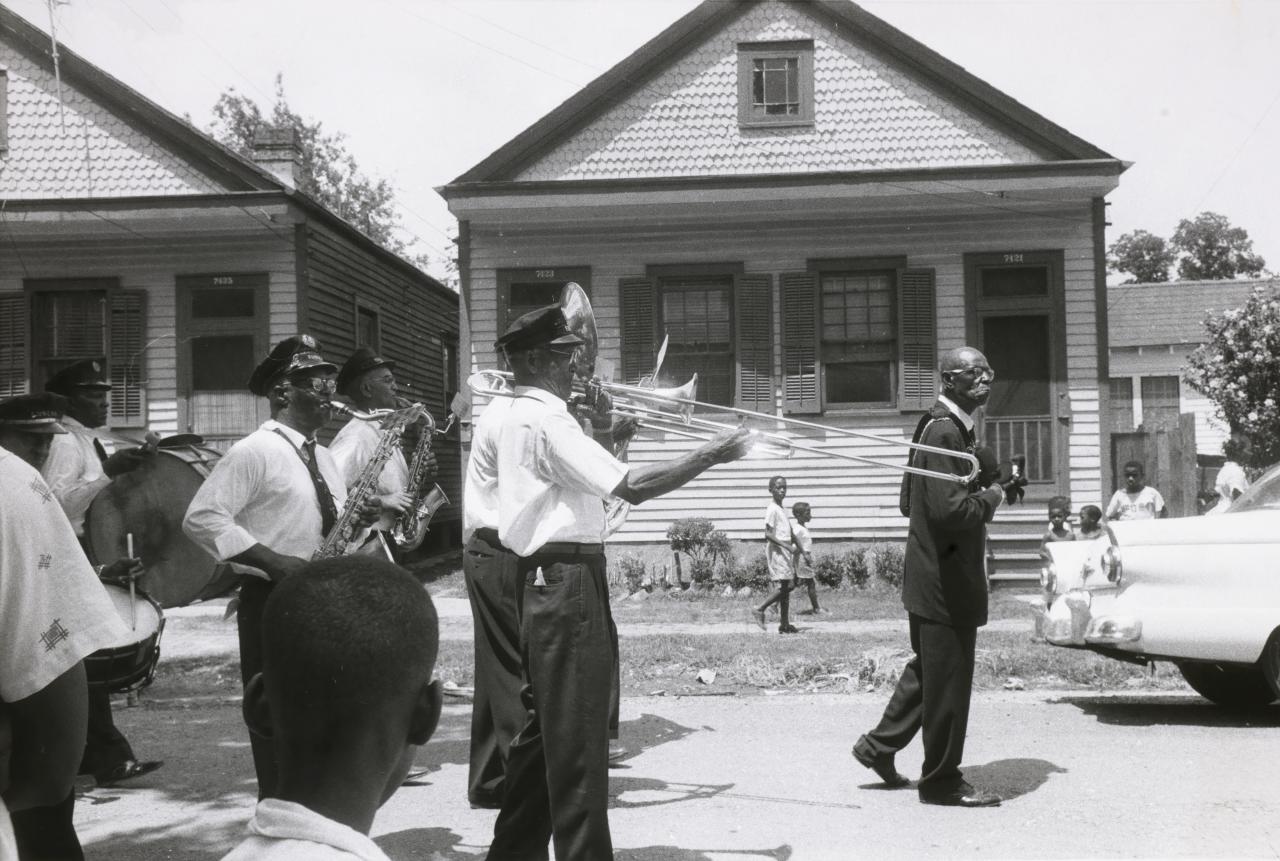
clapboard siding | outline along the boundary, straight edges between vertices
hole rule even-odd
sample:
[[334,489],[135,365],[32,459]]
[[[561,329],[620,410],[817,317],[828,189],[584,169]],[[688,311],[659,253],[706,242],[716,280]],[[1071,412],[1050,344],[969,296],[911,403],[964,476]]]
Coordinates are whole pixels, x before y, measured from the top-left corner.
[[65,242],[32,244],[9,249],[13,252],[0,255],[0,292],[22,291],[24,278],[110,277],[119,279],[120,288],[146,291],[145,357],[140,364],[146,380],[148,428],[163,434],[178,432],[178,403],[176,307],[175,281],[178,275],[228,273],[267,272],[270,285],[270,329],[272,342],[297,332],[296,293],[292,244],[284,234],[252,237],[221,236],[208,239],[187,238],[169,241],[119,240],[109,242]]
[[[402,395],[425,404],[433,418],[442,425],[448,412],[447,394],[458,390],[458,381],[446,380],[445,343],[458,343],[458,295],[383,259],[314,220],[306,225],[306,329],[319,339],[327,357],[341,365],[355,350],[357,301],[378,314],[381,354],[397,363],[396,374]],[[461,462],[456,436],[435,442],[439,469],[438,482],[452,501],[435,515],[436,523],[460,520]]]
[[[782,379],[780,291],[781,273],[803,271],[811,258],[906,256],[908,267],[935,271],[937,341],[939,352],[966,343],[965,253],[1054,250],[1063,252],[1066,319],[1066,389],[1072,413],[1066,448],[1070,454],[1068,482],[1074,503],[1098,499],[1102,489],[1093,241],[1089,204],[1081,203],[1038,216],[1020,216],[995,210],[958,216],[939,214],[807,221],[801,218],[777,224],[577,225],[573,229],[470,225],[469,256],[470,359],[472,371],[497,366],[491,344],[497,335],[497,269],[591,266],[593,308],[596,314],[601,355],[621,368],[618,285],[621,279],[644,274],[648,265],[686,263],[739,263],[745,272],[774,275],[773,367],[775,381]],[[661,541],[671,520],[679,516],[706,515],[736,538],[758,538],[770,476],[780,472],[790,480],[790,501],[809,501],[816,511],[811,529],[817,538],[893,538],[905,534],[905,520],[897,513],[898,470],[798,454],[788,460],[756,454],[739,463],[716,467],[685,488],[635,508],[614,542]],[[828,412],[821,423],[865,431],[901,441],[909,440],[918,414],[893,410]],[[825,448],[897,462],[904,460],[906,448],[829,433],[805,433]],[[637,464],[668,458],[697,444],[672,436],[659,442],[643,438],[632,444],[630,461]]]

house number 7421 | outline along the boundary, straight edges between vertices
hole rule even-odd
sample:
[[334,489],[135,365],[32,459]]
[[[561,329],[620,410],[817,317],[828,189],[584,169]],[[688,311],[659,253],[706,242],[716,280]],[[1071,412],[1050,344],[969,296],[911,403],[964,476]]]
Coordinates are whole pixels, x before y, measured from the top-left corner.
[[1003,263],[1024,263],[1024,255],[1020,253],[1016,253],[1014,254],[1003,254]]

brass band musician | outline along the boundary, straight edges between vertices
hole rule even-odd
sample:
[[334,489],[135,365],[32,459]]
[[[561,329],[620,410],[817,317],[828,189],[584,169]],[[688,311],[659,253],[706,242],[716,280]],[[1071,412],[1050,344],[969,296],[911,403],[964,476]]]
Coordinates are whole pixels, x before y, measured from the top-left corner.
[[[221,458],[193,498],[184,521],[184,532],[218,560],[230,562],[241,575],[237,624],[242,678],[245,683],[262,669],[262,614],[273,585],[302,567],[337,522],[347,500],[346,484],[329,450],[316,442],[315,434],[330,418],[330,399],[336,388],[336,366],[322,357],[318,343],[310,335],[301,335],[281,341],[254,370],[247,387],[252,393],[269,399],[272,418],[236,444]],[[260,799],[274,793],[277,773],[272,740],[250,734]],[[380,511],[375,500],[359,515],[363,525],[371,523]]]

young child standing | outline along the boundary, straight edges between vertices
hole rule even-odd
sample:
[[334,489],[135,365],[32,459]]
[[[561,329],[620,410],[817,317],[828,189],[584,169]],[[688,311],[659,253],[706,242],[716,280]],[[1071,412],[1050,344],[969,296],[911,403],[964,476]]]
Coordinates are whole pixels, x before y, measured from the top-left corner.
[[1048,505],[1048,514],[1050,527],[1042,538],[1041,549],[1050,543],[1062,541],[1073,541],[1077,538],[1067,523],[1070,510],[1070,502],[1065,496],[1055,496],[1050,499]]
[[1091,540],[1103,537],[1103,533],[1101,525],[1102,511],[1097,505],[1085,505],[1080,512],[1080,522],[1078,540]]
[[279,768],[278,793],[258,803],[246,838],[224,861],[342,858],[384,861],[388,858],[368,836],[378,807],[394,793],[408,772],[416,745],[424,744],[433,733],[441,712],[441,688],[432,677],[438,646],[438,618],[428,595],[415,578],[399,567],[367,556],[346,556],[309,564],[279,583],[264,606],[263,670],[246,685],[243,708],[250,730],[274,738]]
[[1140,461],[1129,461],[1123,466],[1124,487],[1116,491],[1109,503],[1106,512],[1106,520],[1138,520],[1164,518],[1167,514],[1166,505],[1160,493],[1154,488],[1145,485],[1145,468]]
[[775,590],[765,602],[753,611],[753,615],[760,628],[765,630],[765,611],[774,604],[778,604],[780,611],[780,621],[779,632],[787,634],[798,633],[798,629],[790,624],[789,611],[789,597],[793,584],[792,554],[794,549],[791,524],[782,504],[787,492],[787,483],[784,477],[777,475],[770,479],[768,487],[772,500],[766,510],[765,520],[766,558],[769,576]]
[[806,588],[810,602],[812,615],[822,614],[817,598],[812,555],[812,540],[806,524],[812,519],[811,505],[806,502],[797,502],[792,507],[793,524],[792,533],[794,544],[792,562],[796,588]]

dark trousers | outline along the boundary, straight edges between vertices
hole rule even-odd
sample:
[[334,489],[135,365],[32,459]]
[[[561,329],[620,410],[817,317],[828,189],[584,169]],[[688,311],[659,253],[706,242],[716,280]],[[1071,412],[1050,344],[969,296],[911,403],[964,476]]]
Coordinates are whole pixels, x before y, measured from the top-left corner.
[[74,789],[62,802],[51,806],[34,808],[10,814],[20,861],[83,861],[84,855],[73,825],[75,794]]
[[[257,576],[246,575],[241,578],[237,619],[242,684],[247,684],[251,678],[262,670],[263,660],[262,620],[266,602],[274,586],[273,582]],[[272,740],[258,735],[250,731],[251,747],[258,787],[259,800],[275,794],[278,776],[276,756]]]
[[521,701],[522,681],[517,602],[517,557],[498,542],[496,536],[474,535],[467,543],[463,553],[463,570],[474,621],[474,694],[471,728],[468,798],[474,804],[499,805],[504,797],[507,754],[512,740],[526,721],[526,713]]
[[[557,861],[596,861],[613,857],[607,813],[607,752],[617,650],[616,631],[612,623],[603,555],[539,555],[518,560],[522,663],[525,682],[521,695],[528,719],[511,744],[507,765],[506,792],[488,859],[546,859],[548,838],[553,837]],[[546,585],[534,585],[540,567]]]
[[103,688],[90,685],[88,696],[88,730],[85,750],[79,769],[79,774],[93,774],[103,779],[115,768],[129,760],[135,759],[134,753],[127,739],[117,728],[114,723],[109,692]]
[[923,735],[924,757],[918,788],[921,794],[948,792],[964,784],[960,768],[966,735],[975,658],[976,627],[951,627],[910,614],[909,618],[911,646],[915,654],[903,671],[878,726],[857,742],[872,755],[894,754],[905,747],[920,729]]

